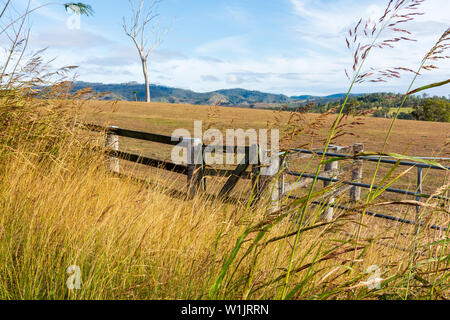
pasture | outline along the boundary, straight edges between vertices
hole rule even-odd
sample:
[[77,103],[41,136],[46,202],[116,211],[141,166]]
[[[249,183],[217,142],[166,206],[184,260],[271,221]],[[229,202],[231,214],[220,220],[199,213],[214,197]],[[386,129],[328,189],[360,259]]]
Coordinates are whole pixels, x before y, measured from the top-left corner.
[[[212,123],[219,129],[231,128],[254,129],[274,127],[275,117],[280,116],[280,123],[286,123],[291,113],[287,112],[280,113],[275,111],[237,108],[184,105],[157,103],[145,103],[120,101],[115,103],[94,101],[85,105],[87,115],[86,120],[100,124],[108,124],[130,129],[170,135],[176,128],[184,128],[192,130],[194,120],[202,120],[205,124]],[[450,138],[450,124],[430,122],[399,120],[396,123],[386,151],[418,156],[443,157],[450,155],[450,147],[448,143]],[[362,120],[365,123],[350,130],[354,135],[347,135],[334,140],[337,145],[348,145],[358,142],[365,144],[366,150],[376,151],[381,149],[388,129],[392,120],[387,119],[367,117]],[[316,138],[305,137],[297,143],[300,145],[307,144],[312,147],[316,147],[328,132],[328,130],[335,118],[331,114],[325,121]],[[307,113],[306,117],[310,121],[320,115]],[[208,117],[209,113],[214,116]]]
[[[230,128],[256,129],[265,128],[277,128],[283,131],[283,124],[289,123],[293,113],[287,112],[206,106],[181,105],[154,103],[150,104],[124,102],[120,101],[112,103],[95,101],[85,105],[86,121],[104,125],[118,126],[122,128],[169,135],[175,130],[181,128],[187,129],[193,134],[193,122],[201,120],[207,128],[213,127],[223,131]],[[431,157],[449,157],[450,124],[413,121],[398,120],[385,151],[414,156]],[[347,119],[349,124],[346,133],[332,142],[342,146],[351,146],[356,142],[365,144],[365,151],[381,151],[385,137],[392,120],[368,117],[356,119]],[[121,172],[160,183],[169,180],[173,189],[183,193],[186,188],[185,178],[175,174],[134,164],[121,160]],[[170,162],[170,152],[173,147],[129,138],[120,138],[120,149],[129,152]],[[321,147],[335,116],[331,114],[323,119],[311,134],[306,133],[289,141],[289,148],[299,147],[312,149]],[[411,168],[400,166],[392,172],[400,177],[390,186],[417,193],[417,172]],[[432,194],[449,180],[446,171],[424,170],[423,176],[422,193]],[[376,212],[402,219],[417,220],[417,212],[410,207],[396,204],[377,207]],[[304,159],[289,160],[289,170],[304,173],[311,173],[319,163],[317,157],[310,160]],[[368,217],[366,235],[372,235],[392,228],[392,222]],[[216,196],[227,179],[218,177],[207,177],[206,182],[206,195]],[[252,193],[252,185],[241,180],[232,196],[247,202]],[[406,200],[418,200],[413,197],[386,192],[378,196],[379,201],[392,202]],[[366,162],[361,183],[370,184],[377,166],[376,163]],[[384,184],[386,175],[390,172],[392,165],[381,164],[374,182]],[[306,127],[314,125],[317,118],[322,116],[315,114],[306,114],[297,125]],[[305,196],[307,189],[298,189],[289,195],[295,197]],[[446,219],[440,216],[427,223],[431,224],[446,224]],[[348,172],[344,172],[338,179],[351,180]],[[295,178],[284,178],[292,184],[296,182]],[[349,167],[351,163],[345,161],[340,165]],[[367,190],[363,190],[363,199],[367,194]],[[449,161],[445,160],[442,164],[448,165]],[[416,130],[411,130],[412,125]]]
[[[249,208],[244,189],[237,189],[240,201],[224,202],[214,197],[214,188],[223,183],[218,179],[208,183],[208,194],[200,194],[187,202],[184,196],[186,181],[180,176],[160,170],[151,170],[129,163],[123,163],[125,173],[146,178],[145,182],[111,174],[105,158],[97,149],[104,144],[104,136],[76,128],[74,120],[114,125],[137,130],[169,134],[177,127],[192,128],[192,120],[214,121],[220,127],[264,128],[281,115],[268,111],[221,108],[217,111],[209,107],[157,104],[53,101],[30,102],[19,117],[11,113],[12,124],[2,137],[5,142],[1,157],[0,248],[1,265],[0,296],[4,299],[274,299],[282,297],[289,299],[372,299],[448,298],[448,252],[444,232],[380,220],[339,209],[335,210],[336,220],[325,225],[316,219],[325,208],[301,202],[287,203],[286,211],[268,215],[266,202]],[[389,146],[389,151],[441,156],[447,153],[448,124],[417,123],[422,132],[409,128],[415,123],[399,121]],[[370,118],[357,128],[358,136],[343,136],[337,142],[341,144],[362,142],[371,149],[378,149],[382,138],[388,125],[387,120]],[[426,223],[448,223],[447,207],[439,207],[439,201],[427,201],[420,220]],[[121,147],[166,159],[170,150],[131,140],[120,140]],[[448,172],[428,180],[428,190],[444,196],[448,191]],[[317,128],[318,134],[297,137],[302,145],[318,147],[332,116]],[[381,208],[400,217],[415,216],[415,206],[394,206]],[[81,283],[79,289],[71,290],[67,288],[69,265],[78,270]],[[399,183],[414,190],[414,175]],[[306,210],[302,224],[295,223],[294,217]],[[286,269],[291,260],[293,270],[286,285]],[[373,278],[379,279],[379,287],[370,285]],[[371,166],[364,169],[370,179]],[[388,181],[398,177],[396,173],[388,177]],[[383,170],[377,182],[389,171]],[[307,121],[315,115],[306,115]]]
[[[226,129],[245,129],[278,128],[282,133],[293,113],[263,110],[209,106],[200,106],[154,103],[149,104],[132,102],[105,102],[93,101],[86,104],[83,110],[86,114],[85,122],[107,125],[116,126],[126,129],[169,135],[175,130],[181,128],[188,129],[193,136],[194,121],[203,120],[203,131],[210,127],[216,128],[222,131]],[[450,157],[450,124],[429,122],[398,120],[395,125],[392,135],[388,142],[385,152],[402,154],[421,157]],[[344,146],[351,146],[356,143],[363,143],[366,152],[377,152],[382,151],[384,140],[392,120],[368,117],[357,119],[358,124],[352,124],[343,130],[347,133],[333,140],[333,144]],[[324,141],[335,118],[333,114],[327,116],[318,124],[313,123],[321,116],[317,114],[306,114],[301,122],[295,123],[300,127],[316,126],[312,132],[306,132],[291,140],[281,146],[287,148],[304,148],[311,149],[323,147]],[[122,150],[167,161],[169,160],[172,147],[128,138],[120,138]],[[425,173],[424,192],[431,193],[445,182],[446,176],[441,172],[430,170]],[[413,191],[416,187],[416,170],[407,173],[396,183],[396,187]],[[298,172],[312,171],[319,162],[297,161],[291,163],[291,168]],[[362,182],[370,183],[376,164],[372,163],[366,163]],[[387,173],[391,166],[382,165],[379,172],[380,179]],[[346,120],[350,125],[356,119],[350,118]],[[390,199],[399,199],[399,197],[390,195]],[[400,167],[397,172],[405,169]]]

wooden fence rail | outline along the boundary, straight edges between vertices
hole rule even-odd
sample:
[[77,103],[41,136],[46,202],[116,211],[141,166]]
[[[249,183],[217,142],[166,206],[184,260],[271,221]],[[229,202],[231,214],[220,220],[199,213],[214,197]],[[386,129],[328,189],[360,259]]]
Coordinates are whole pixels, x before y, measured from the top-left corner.
[[[252,175],[258,175],[259,160],[255,161],[250,159],[251,154],[255,154],[256,151],[250,152],[251,148],[257,149],[259,146],[217,146],[217,148],[222,149],[224,153],[245,153],[245,161],[234,170],[206,168],[204,164],[204,159],[200,156],[204,154],[206,146],[201,144],[199,140],[192,138],[176,137],[124,129],[117,127],[104,127],[87,123],[85,127],[90,130],[100,132],[106,132],[105,145],[107,149],[106,153],[108,157],[111,171],[118,173],[120,172],[119,159],[125,160],[186,175],[187,177],[187,194],[188,198],[194,197],[198,190],[206,188],[206,183],[204,178],[208,176],[215,177],[225,177],[229,179],[218,195],[223,197],[228,195],[236,185],[239,179],[252,179]],[[124,137],[175,146],[182,146],[187,148],[188,160],[186,165],[181,165],[125,152],[119,150],[119,137]],[[252,172],[246,172],[251,163],[257,163]]]

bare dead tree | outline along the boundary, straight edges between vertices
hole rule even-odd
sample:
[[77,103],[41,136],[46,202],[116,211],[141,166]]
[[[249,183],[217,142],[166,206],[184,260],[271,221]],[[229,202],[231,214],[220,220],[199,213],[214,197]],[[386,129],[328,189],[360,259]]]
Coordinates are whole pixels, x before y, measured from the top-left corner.
[[159,14],[157,8],[161,0],[129,0],[131,11],[131,16],[128,20],[125,16],[123,19],[123,28],[126,35],[131,38],[137,49],[141,62],[145,81],[146,93],[146,101],[151,102],[150,86],[148,70],[148,60],[149,56],[160,44],[164,35],[167,33],[168,29],[162,30],[158,27],[157,21]]

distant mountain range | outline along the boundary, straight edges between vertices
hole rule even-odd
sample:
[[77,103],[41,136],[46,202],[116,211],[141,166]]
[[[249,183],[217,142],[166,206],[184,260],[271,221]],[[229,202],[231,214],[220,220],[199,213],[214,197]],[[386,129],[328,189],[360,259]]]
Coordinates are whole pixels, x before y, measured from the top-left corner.
[[[168,87],[156,85],[151,85],[151,97],[153,102],[181,103],[185,104],[202,105],[214,105],[219,104],[225,106],[233,106],[255,108],[269,108],[280,105],[291,104],[304,104],[312,102],[319,103],[323,103],[330,102],[342,99],[346,94],[335,94],[323,97],[310,95],[288,96],[281,94],[274,94],[242,89],[228,89],[220,90],[204,93],[200,93],[189,90]],[[94,93],[107,93],[103,98],[107,100],[145,101],[145,85],[133,82],[129,83],[113,84],[82,82],[75,82],[73,90],[77,91],[84,88],[91,88]]]

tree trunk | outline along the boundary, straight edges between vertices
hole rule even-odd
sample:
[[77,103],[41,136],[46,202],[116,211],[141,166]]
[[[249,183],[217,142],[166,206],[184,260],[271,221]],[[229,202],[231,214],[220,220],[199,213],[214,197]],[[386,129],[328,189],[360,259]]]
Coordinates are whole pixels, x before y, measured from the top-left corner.
[[146,59],[142,58],[141,57],[142,63],[143,72],[145,80],[146,96],[146,102],[151,102],[150,87],[149,79],[148,78],[148,74],[147,63]]

